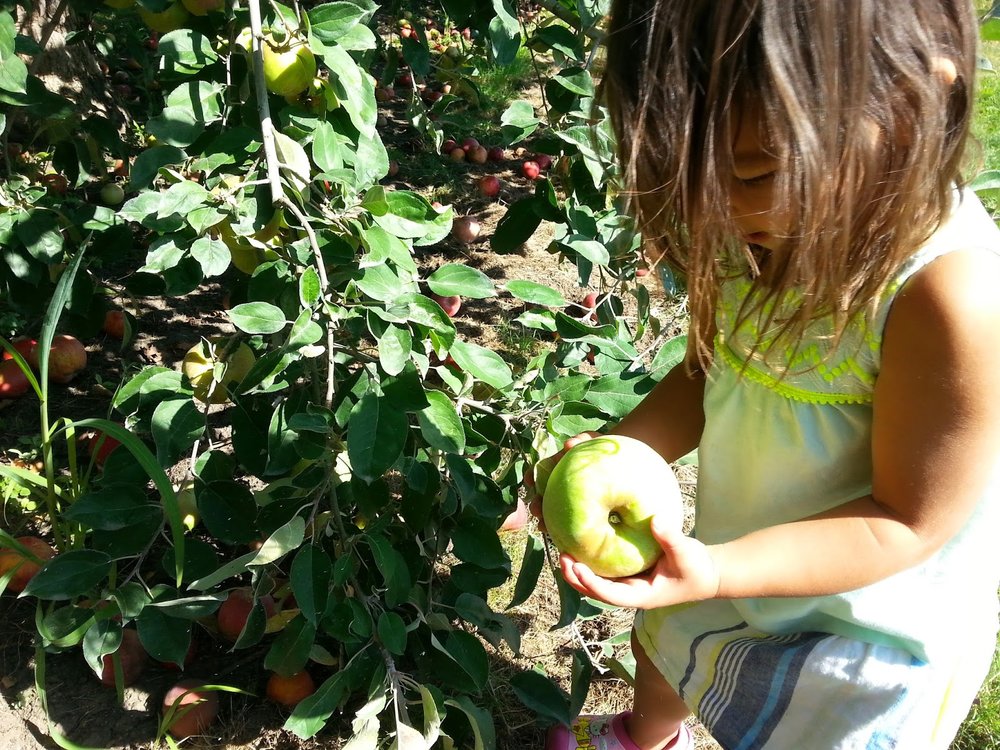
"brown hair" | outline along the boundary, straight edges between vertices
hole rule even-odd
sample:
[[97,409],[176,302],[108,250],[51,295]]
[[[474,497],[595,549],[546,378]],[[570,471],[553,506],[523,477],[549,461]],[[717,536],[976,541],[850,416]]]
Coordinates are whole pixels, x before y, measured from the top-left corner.
[[[607,42],[607,66],[601,87],[617,135],[626,197],[651,254],[663,258],[685,276],[692,316],[693,364],[707,365],[711,344],[708,339],[719,281],[733,267],[757,269],[751,249],[735,240],[728,191],[733,175],[732,142],[740,111],[760,112],[762,129],[780,162],[775,185],[776,205],[796,206],[781,262],[754,280],[757,312],[795,289],[803,301],[787,320],[775,321],[794,346],[807,323],[820,314],[832,313],[838,336],[853,316],[871,306],[898,265],[935,231],[950,208],[968,134],[978,28],[970,1],[948,0],[614,0]],[[940,75],[949,60],[955,66],[956,78]]]

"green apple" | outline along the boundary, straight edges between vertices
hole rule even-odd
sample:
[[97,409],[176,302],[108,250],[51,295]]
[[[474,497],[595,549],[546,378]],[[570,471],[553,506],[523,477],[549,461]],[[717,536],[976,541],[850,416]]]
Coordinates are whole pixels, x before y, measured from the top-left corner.
[[635,575],[650,568],[663,553],[651,530],[650,521],[654,514],[667,514],[670,523],[681,525],[683,517],[682,496],[671,467],[659,454],[642,441],[619,435],[600,436],[577,444],[564,455],[541,485],[543,490],[543,518],[546,529],[557,548],[589,566],[598,575],[609,579]]
[[275,94],[286,97],[298,96],[310,87],[317,72],[317,64],[314,54],[304,41],[295,39],[277,43],[272,36],[266,35],[262,49],[264,77],[268,90]]

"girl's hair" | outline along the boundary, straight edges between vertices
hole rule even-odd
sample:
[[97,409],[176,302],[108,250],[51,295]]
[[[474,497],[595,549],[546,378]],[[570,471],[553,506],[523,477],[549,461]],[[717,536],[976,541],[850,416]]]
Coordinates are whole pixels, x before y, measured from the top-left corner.
[[788,239],[766,274],[755,274],[754,307],[741,312],[745,316],[779,308],[793,288],[800,303],[787,318],[763,321],[794,346],[810,319],[832,313],[836,337],[854,316],[875,303],[896,267],[935,231],[950,209],[968,135],[978,27],[970,1],[954,0],[614,0],[607,40],[607,68],[601,85],[618,140],[626,193],[648,249],[685,275],[692,317],[692,364],[706,365],[711,349],[710,332],[719,282],[735,268],[758,270],[752,250],[738,241],[728,194],[733,177],[732,147],[741,112],[754,112],[778,162],[774,205],[793,207]]

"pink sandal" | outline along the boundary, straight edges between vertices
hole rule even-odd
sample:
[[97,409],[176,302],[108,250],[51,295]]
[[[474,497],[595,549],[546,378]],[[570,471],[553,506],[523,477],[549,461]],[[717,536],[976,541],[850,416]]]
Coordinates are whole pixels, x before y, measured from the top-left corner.
[[[549,729],[544,750],[642,750],[632,740],[625,729],[624,721],[632,712],[623,712],[616,715],[603,715],[599,716],[585,715],[578,717],[572,726],[556,725]],[[664,750],[690,750],[693,746],[693,740],[689,730],[685,724],[681,724],[677,735]]]

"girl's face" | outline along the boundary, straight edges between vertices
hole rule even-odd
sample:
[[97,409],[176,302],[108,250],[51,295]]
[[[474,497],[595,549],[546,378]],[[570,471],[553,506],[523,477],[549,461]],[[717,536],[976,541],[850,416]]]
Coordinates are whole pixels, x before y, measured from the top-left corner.
[[787,206],[775,206],[775,187],[780,159],[767,147],[766,138],[762,131],[764,119],[752,111],[739,118],[733,145],[733,160],[734,166],[730,190],[730,204],[733,220],[743,241],[773,251],[779,251],[785,246],[791,221]]

